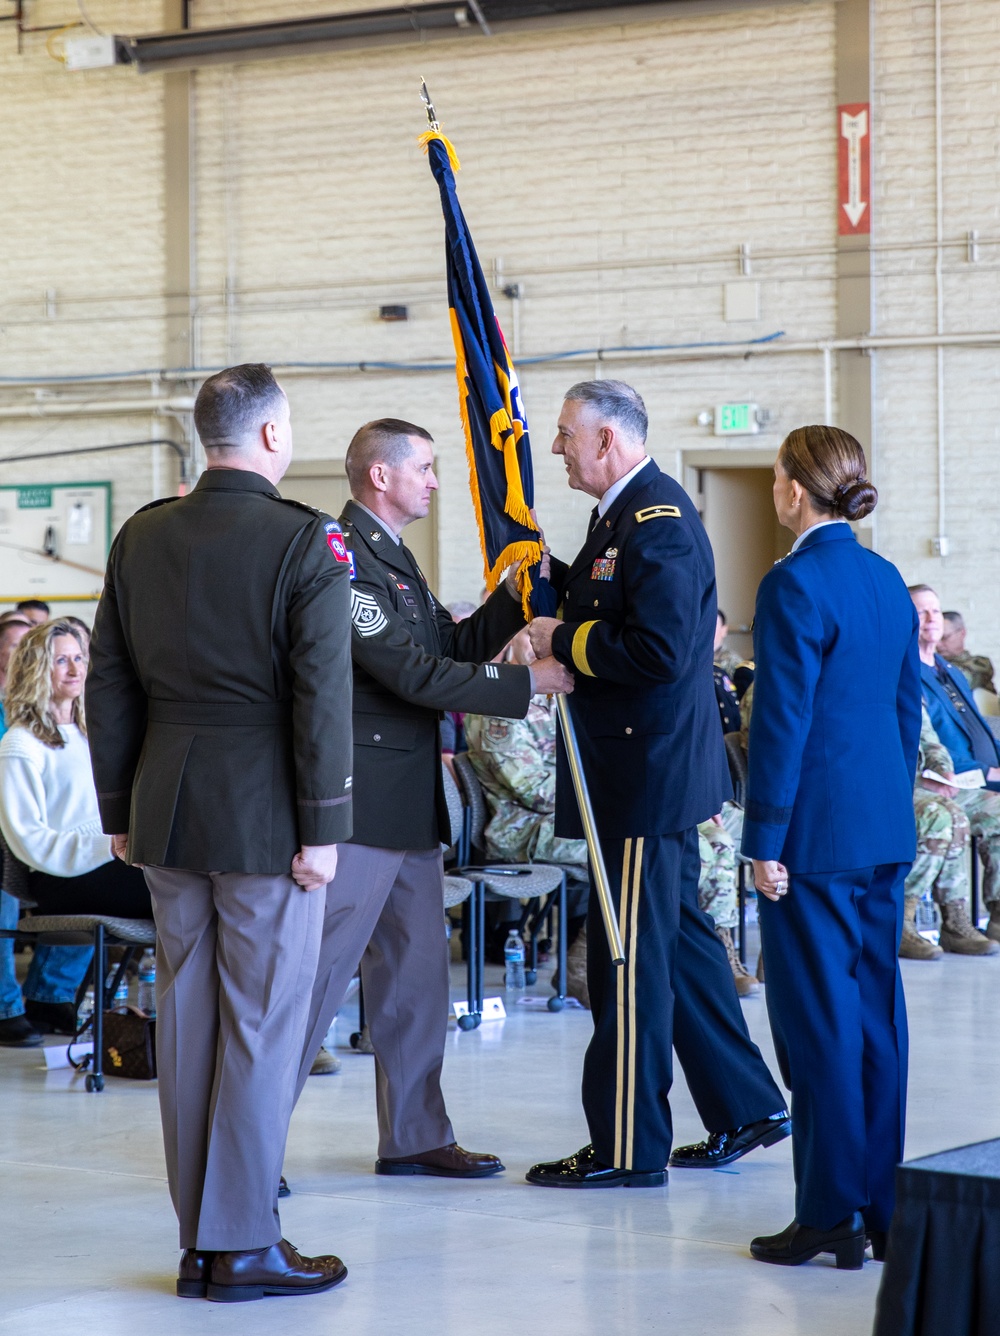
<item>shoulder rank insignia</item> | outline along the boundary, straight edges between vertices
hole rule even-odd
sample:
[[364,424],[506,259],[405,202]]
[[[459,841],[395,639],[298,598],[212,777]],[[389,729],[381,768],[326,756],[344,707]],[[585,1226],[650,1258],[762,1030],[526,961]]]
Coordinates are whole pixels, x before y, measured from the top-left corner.
[[635,512],[635,519],[639,524],[655,518],[681,518],[681,510],[676,506],[660,504],[648,507]]

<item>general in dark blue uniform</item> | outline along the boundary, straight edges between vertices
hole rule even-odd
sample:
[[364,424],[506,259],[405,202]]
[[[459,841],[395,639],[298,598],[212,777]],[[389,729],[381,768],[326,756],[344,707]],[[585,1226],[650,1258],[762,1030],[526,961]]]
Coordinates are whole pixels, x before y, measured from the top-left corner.
[[[528,1181],[555,1186],[654,1185],[662,1183],[671,1145],[672,1046],[676,1048],[699,1113],[708,1131],[728,1139],[729,1158],[788,1134],[782,1097],[746,1029],[724,948],[708,916],[697,907],[699,857],[696,824],[718,812],[730,789],[712,674],[716,603],[713,554],[700,518],[683,489],[645,456],[646,413],[636,392],[615,381],[575,386],[566,398],[554,451],[566,457],[570,484],[601,498],[583,548],[568,570],[553,563],[562,598],[563,623],[537,620],[530,629],[537,653],[552,653],[576,674],[571,707],[619,921],[625,966],[613,967],[598,907],[592,895],[588,939],[588,980],[595,1030],[584,1063],[583,1101],[593,1143],[577,1155],[532,1169]],[[556,833],[579,838],[583,832],[563,752],[559,752]]]
[[795,1222],[781,1234],[755,1240],[750,1248],[758,1259],[794,1265],[824,1251],[836,1251],[838,1267],[861,1267],[867,1233],[879,1255],[892,1213],[894,1167],[902,1156],[907,1053],[906,1015],[897,958],[903,912],[903,884],[916,850],[912,797],[920,724],[920,690],[916,615],[896,567],[860,546],[848,524],[834,521],[868,514],[878,495],[864,477],[864,456],[854,439],[832,428],[809,427],[790,434],[776,464],[775,502],[780,520],[800,536],[792,552],[765,576],[758,593],[754,633],[756,667],[743,852],[755,860],[768,1009],[783,1078],[791,1090],[796,1191]]

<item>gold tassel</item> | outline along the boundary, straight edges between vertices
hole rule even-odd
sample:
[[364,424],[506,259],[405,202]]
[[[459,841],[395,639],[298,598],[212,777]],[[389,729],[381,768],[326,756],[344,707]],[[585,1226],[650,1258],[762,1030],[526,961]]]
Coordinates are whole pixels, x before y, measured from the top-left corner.
[[444,144],[452,170],[457,173],[460,169],[460,162],[456,151],[450,140],[438,131],[428,130],[419,136],[418,142],[426,155],[429,150],[429,144],[433,141],[439,141]]

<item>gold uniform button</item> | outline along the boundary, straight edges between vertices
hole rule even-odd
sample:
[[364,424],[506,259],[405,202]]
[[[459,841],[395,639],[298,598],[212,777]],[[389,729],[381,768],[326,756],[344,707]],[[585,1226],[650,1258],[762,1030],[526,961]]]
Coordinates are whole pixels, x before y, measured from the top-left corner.
[[633,731],[631,727],[626,727],[625,730],[626,735],[631,735]]
[[599,600],[595,599],[594,602],[594,608],[599,607]]

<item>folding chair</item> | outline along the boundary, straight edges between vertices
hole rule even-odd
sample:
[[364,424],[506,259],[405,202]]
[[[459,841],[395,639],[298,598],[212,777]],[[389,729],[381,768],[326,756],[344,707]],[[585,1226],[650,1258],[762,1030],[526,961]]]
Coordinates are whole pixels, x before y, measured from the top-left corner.
[[[98,1092],[104,1089],[103,1056],[103,1016],[105,1008],[109,1006],[130,962],[143,948],[156,946],[155,926],[151,919],[127,919],[109,915],[32,915],[21,917],[15,929],[0,929],[0,937],[33,945],[93,945],[94,955],[91,973],[95,1002],[93,1015],[78,1030],[67,1047],[72,1061],[72,1048],[91,1027],[93,1034],[93,1056],[75,1064],[82,1069],[90,1065],[85,1084],[88,1092]],[[13,854],[4,838],[0,833],[3,888],[23,905],[33,904],[28,893],[29,868]],[[110,978],[106,951],[114,946],[123,946],[127,950]]]
[[557,941],[556,994],[547,1001],[548,1010],[555,1012],[564,1009],[566,994],[566,870],[558,865],[523,863],[487,863],[478,861],[483,853],[482,841],[487,819],[485,798],[468,753],[459,753],[453,758],[464,798],[464,826],[459,865],[454,872],[474,883],[464,920],[469,966],[469,1015],[458,1019],[461,1029],[474,1029],[480,1024],[483,1002],[483,974],[485,963],[485,902],[490,901],[528,899],[529,906],[518,927],[529,925],[530,962],[526,971],[526,981],[533,984],[537,978],[537,944],[542,925],[558,909]]

